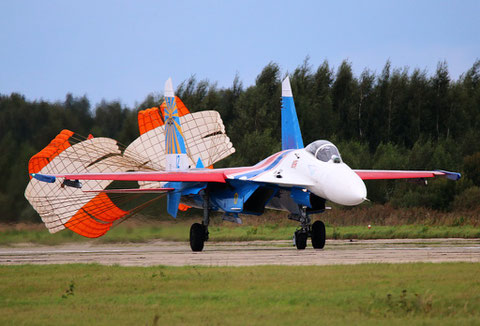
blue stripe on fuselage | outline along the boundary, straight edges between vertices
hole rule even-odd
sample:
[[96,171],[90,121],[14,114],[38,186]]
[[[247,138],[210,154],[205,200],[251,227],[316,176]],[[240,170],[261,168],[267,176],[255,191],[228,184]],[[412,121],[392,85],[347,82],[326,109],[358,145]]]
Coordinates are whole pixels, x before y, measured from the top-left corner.
[[266,167],[262,169],[251,171],[234,177],[234,179],[246,178],[249,179],[254,177],[261,173],[262,173],[270,169],[271,169],[280,162],[281,159],[287,154],[293,150],[287,150],[278,156],[271,164]]

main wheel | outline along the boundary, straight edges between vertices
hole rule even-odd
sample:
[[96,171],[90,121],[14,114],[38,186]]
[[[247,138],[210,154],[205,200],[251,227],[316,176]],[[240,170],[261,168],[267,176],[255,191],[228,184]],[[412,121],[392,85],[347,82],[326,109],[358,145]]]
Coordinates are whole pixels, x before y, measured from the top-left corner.
[[321,221],[317,221],[313,223],[311,230],[311,239],[313,248],[318,249],[323,249],[325,245],[326,237],[326,232],[324,223]]
[[296,231],[295,234],[295,244],[297,249],[299,250],[303,250],[306,248],[307,240],[307,233],[302,231]]
[[205,228],[202,224],[198,223],[195,223],[191,226],[190,231],[190,244],[192,251],[197,252],[198,252],[202,251],[204,247],[205,237],[206,237]]

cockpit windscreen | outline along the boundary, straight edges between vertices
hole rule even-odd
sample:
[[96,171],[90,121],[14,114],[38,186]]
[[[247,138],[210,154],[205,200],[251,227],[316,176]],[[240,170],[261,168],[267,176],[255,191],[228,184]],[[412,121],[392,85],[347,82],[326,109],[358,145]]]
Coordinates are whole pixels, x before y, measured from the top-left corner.
[[313,155],[319,160],[324,162],[328,162],[332,159],[334,163],[341,163],[341,158],[337,148],[331,142],[324,140],[318,140],[308,145],[305,150]]

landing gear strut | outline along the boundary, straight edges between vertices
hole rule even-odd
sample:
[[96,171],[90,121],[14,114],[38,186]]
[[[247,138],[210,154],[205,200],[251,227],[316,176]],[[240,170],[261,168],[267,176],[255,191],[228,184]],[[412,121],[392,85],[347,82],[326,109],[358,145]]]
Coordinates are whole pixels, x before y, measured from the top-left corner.
[[300,228],[294,234],[294,244],[298,250],[302,250],[306,248],[307,240],[308,237],[311,237],[312,244],[313,248],[317,249],[321,249],[325,246],[326,237],[325,224],[321,221],[317,221],[311,224],[311,220],[309,216],[306,211],[306,207],[300,207],[300,215],[290,215],[289,218],[299,221],[301,224]]
[[204,199],[203,204],[203,217],[202,224],[198,223],[193,224],[190,229],[190,245],[193,252],[199,252],[203,250],[204,246],[204,242],[208,240],[209,236],[208,227],[210,220],[209,212],[210,214],[209,199],[208,193],[206,190],[203,199]]
[[311,224],[311,220],[309,216],[306,211],[306,207],[300,207],[300,214],[301,215],[297,216],[297,220],[301,223],[301,228],[294,233],[294,238],[295,246],[296,246],[298,250],[303,250],[306,248],[307,240],[308,237],[310,232]]

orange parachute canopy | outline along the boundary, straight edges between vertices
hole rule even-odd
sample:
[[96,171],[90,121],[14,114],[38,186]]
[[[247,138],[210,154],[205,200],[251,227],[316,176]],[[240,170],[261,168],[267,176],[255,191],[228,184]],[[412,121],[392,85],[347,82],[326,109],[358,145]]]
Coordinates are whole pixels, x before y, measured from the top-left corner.
[[69,139],[74,133],[71,131],[64,129],[42,150],[31,158],[28,165],[29,173],[37,173],[57,156],[66,149],[70,146]]
[[124,211],[116,206],[105,193],[100,193],[81,208],[65,225],[69,229],[85,237],[94,238],[104,235],[111,227],[114,221],[126,216],[131,212],[129,211]]
[[138,122],[140,134],[143,134],[164,124],[163,118],[160,116],[159,112],[158,107],[153,107],[148,109],[144,110],[138,112]]
[[[163,118],[166,105],[165,100],[160,107],[154,107],[144,110],[138,111],[138,122],[140,134],[141,135],[164,124],[164,120]],[[175,97],[177,108],[179,113],[179,117],[190,113],[188,109],[180,99],[176,95]]]

